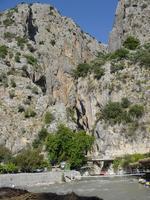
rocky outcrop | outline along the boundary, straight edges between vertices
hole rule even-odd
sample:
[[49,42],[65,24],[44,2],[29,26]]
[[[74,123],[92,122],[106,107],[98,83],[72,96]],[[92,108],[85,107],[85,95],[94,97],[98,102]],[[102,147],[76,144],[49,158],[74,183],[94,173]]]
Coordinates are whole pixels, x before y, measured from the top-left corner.
[[[114,64],[114,63],[107,62],[103,67],[105,70],[105,75],[99,80],[94,79],[92,75],[85,78],[78,79],[77,88],[77,102],[76,106],[79,114],[79,121],[81,126],[86,130],[90,131],[94,135],[96,139],[93,151],[92,156],[98,158],[103,158],[107,159],[112,158],[126,154],[141,153],[145,153],[150,151],[150,136],[149,132],[150,106],[148,99],[150,98],[150,93],[149,89],[150,83],[149,79],[150,75],[149,70],[142,68],[137,64],[132,64],[127,60],[125,60],[120,63],[125,68],[116,73],[112,72],[111,70]],[[142,118],[138,119],[138,124],[134,123],[124,123],[112,124],[105,120],[101,118],[102,112],[103,109],[108,102],[121,102],[122,98],[127,98],[131,103],[131,105],[139,104],[144,106],[144,114]]]
[[149,27],[150,21],[149,17],[150,7],[149,0],[140,0],[142,1],[136,0],[119,0],[116,12],[115,20],[114,24],[109,40],[109,51],[114,51],[120,48],[127,37],[131,35],[136,37],[140,40],[142,44],[149,41],[150,39],[150,31]]
[[[56,130],[57,124],[64,123],[71,127],[76,128],[76,125],[67,114],[66,107],[68,105],[74,105],[75,97],[74,98],[75,88],[73,79],[70,75],[71,71],[80,63],[94,59],[98,52],[106,52],[106,47],[84,32],[71,19],[61,16],[60,14],[56,9],[49,5],[36,3],[28,5],[23,3],[18,5],[16,8],[8,10],[0,14],[0,46],[2,49],[0,55],[5,47],[4,55],[0,56],[0,105],[1,103],[0,112],[0,144],[4,144],[15,153],[33,142],[41,128],[45,126],[51,131]],[[54,119],[52,123],[45,125],[44,118],[46,112],[52,112]]]

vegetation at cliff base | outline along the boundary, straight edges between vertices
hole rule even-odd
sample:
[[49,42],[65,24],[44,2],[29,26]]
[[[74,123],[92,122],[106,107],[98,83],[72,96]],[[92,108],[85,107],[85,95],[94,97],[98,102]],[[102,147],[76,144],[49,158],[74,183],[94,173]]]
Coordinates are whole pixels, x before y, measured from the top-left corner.
[[135,163],[142,159],[149,157],[150,155],[149,153],[145,154],[144,154],[134,153],[136,154],[125,155],[121,157],[116,158],[113,162],[113,167],[116,172],[119,168],[123,168],[124,170],[128,170],[126,169],[130,168],[130,164]]
[[94,141],[94,139],[92,136],[88,135],[83,131],[74,132],[70,129],[64,126],[65,125],[60,125],[58,128],[57,132],[56,132],[52,134],[48,135],[46,142],[46,149],[48,152],[50,161],[53,163],[58,163],[58,164],[62,161],[66,161],[70,164],[71,168],[76,168],[76,169],[80,167],[84,164],[86,163],[86,158],[85,156],[88,150],[89,151],[90,150]]

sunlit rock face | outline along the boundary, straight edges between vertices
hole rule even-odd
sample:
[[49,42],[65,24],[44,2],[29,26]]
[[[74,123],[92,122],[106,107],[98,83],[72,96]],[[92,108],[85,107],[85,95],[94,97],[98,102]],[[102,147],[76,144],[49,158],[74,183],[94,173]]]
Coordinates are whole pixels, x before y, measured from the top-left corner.
[[[16,8],[0,13],[0,45],[7,45],[7,55],[4,56],[0,56],[0,73],[1,77],[0,94],[0,119],[0,144],[4,144],[15,153],[19,151],[32,143],[43,126],[47,127],[51,131],[56,130],[57,125],[61,123],[68,124],[69,127],[77,127],[66,114],[66,106],[72,104],[74,105],[75,99],[75,84],[73,79],[70,74],[75,67],[80,63],[94,59],[98,52],[106,52],[106,47],[95,39],[82,31],[80,27],[73,22],[73,20],[62,16],[60,14],[56,9],[49,5],[36,3],[28,5],[23,3],[18,5]],[[52,112],[55,118],[52,124],[44,125],[44,117],[46,112]],[[34,116],[24,116],[32,113]]]
[[149,15],[150,11],[150,5],[149,0],[119,0],[116,12],[114,25],[109,39],[109,51],[115,51],[115,50],[120,48],[123,42],[128,36],[133,35],[138,38],[141,42],[142,43],[148,42],[150,39],[150,31],[149,27],[150,21]]

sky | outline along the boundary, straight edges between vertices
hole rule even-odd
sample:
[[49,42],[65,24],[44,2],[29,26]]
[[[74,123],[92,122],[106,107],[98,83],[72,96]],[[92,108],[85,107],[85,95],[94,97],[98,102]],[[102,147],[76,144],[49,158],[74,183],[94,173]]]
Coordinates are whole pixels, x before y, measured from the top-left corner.
[[66,16],[71,18],[80,26],[82,30],[88,33],[93,36],[99,41],[104,42],[102,43],[107,43],[108,41],[109,34],[112,29],[113,24],[114,22],[115,12],[118,0],[0,0],[0,11],[2,11],[6,9],[14,7],[19,3],[23,2],[30,3],[36,2],[45,3],[49,4],[57,8],[63,16]]

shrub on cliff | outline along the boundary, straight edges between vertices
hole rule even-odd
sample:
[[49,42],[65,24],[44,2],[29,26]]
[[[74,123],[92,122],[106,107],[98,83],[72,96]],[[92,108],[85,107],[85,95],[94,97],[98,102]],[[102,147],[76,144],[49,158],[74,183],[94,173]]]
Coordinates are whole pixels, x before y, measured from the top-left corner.
[[8,47],[4,45],[1,45],[0,48],[0,58],[5,58],[8,53]]
[[109,53],[108,60],[117,59],[115,60],[120,60],[128,58],[129,52],[127,49],[123,48],[119,49],[114,52],[110,54]]
[[79,64],[76,69],[75,68],[72,72],[73,77],[77,79],[77,78],[82,77],[86,77],[88,74],[90,70],[90,65],[86,63],[81,63],[83,64]]
[[59,163],[62,161],[66,161],[71,164],[71,168],[78,168],[82,166],[82,165],[86,163],[86,158],[85,156],[88,150],[89,152],[90,148],[91,150],[92,144],[94,140],[92,136],[86,134],[84,131],[74,132],[70,129],[64,126],[65,125],[60,125],[57,132],[49,135],[47,138],[46,143],[46,148],[48,152],[50,161],[54,163]]
[[53,114],[47,111],[45,114],[44,119],[45,124],[50,124],[54,119],[54,118]]
[[135,50],[140,44],[140,43],[139,39],[136,38],[132,36],[130,36],[124,41],[123,45],[124,47],[130,50]]
[[142,116],[144,112],[144,107],[142,105],[134,104],[136,105],[131,106],[129,110],[129,114],[133,117],[137,117],[136,118],[142,117]]

